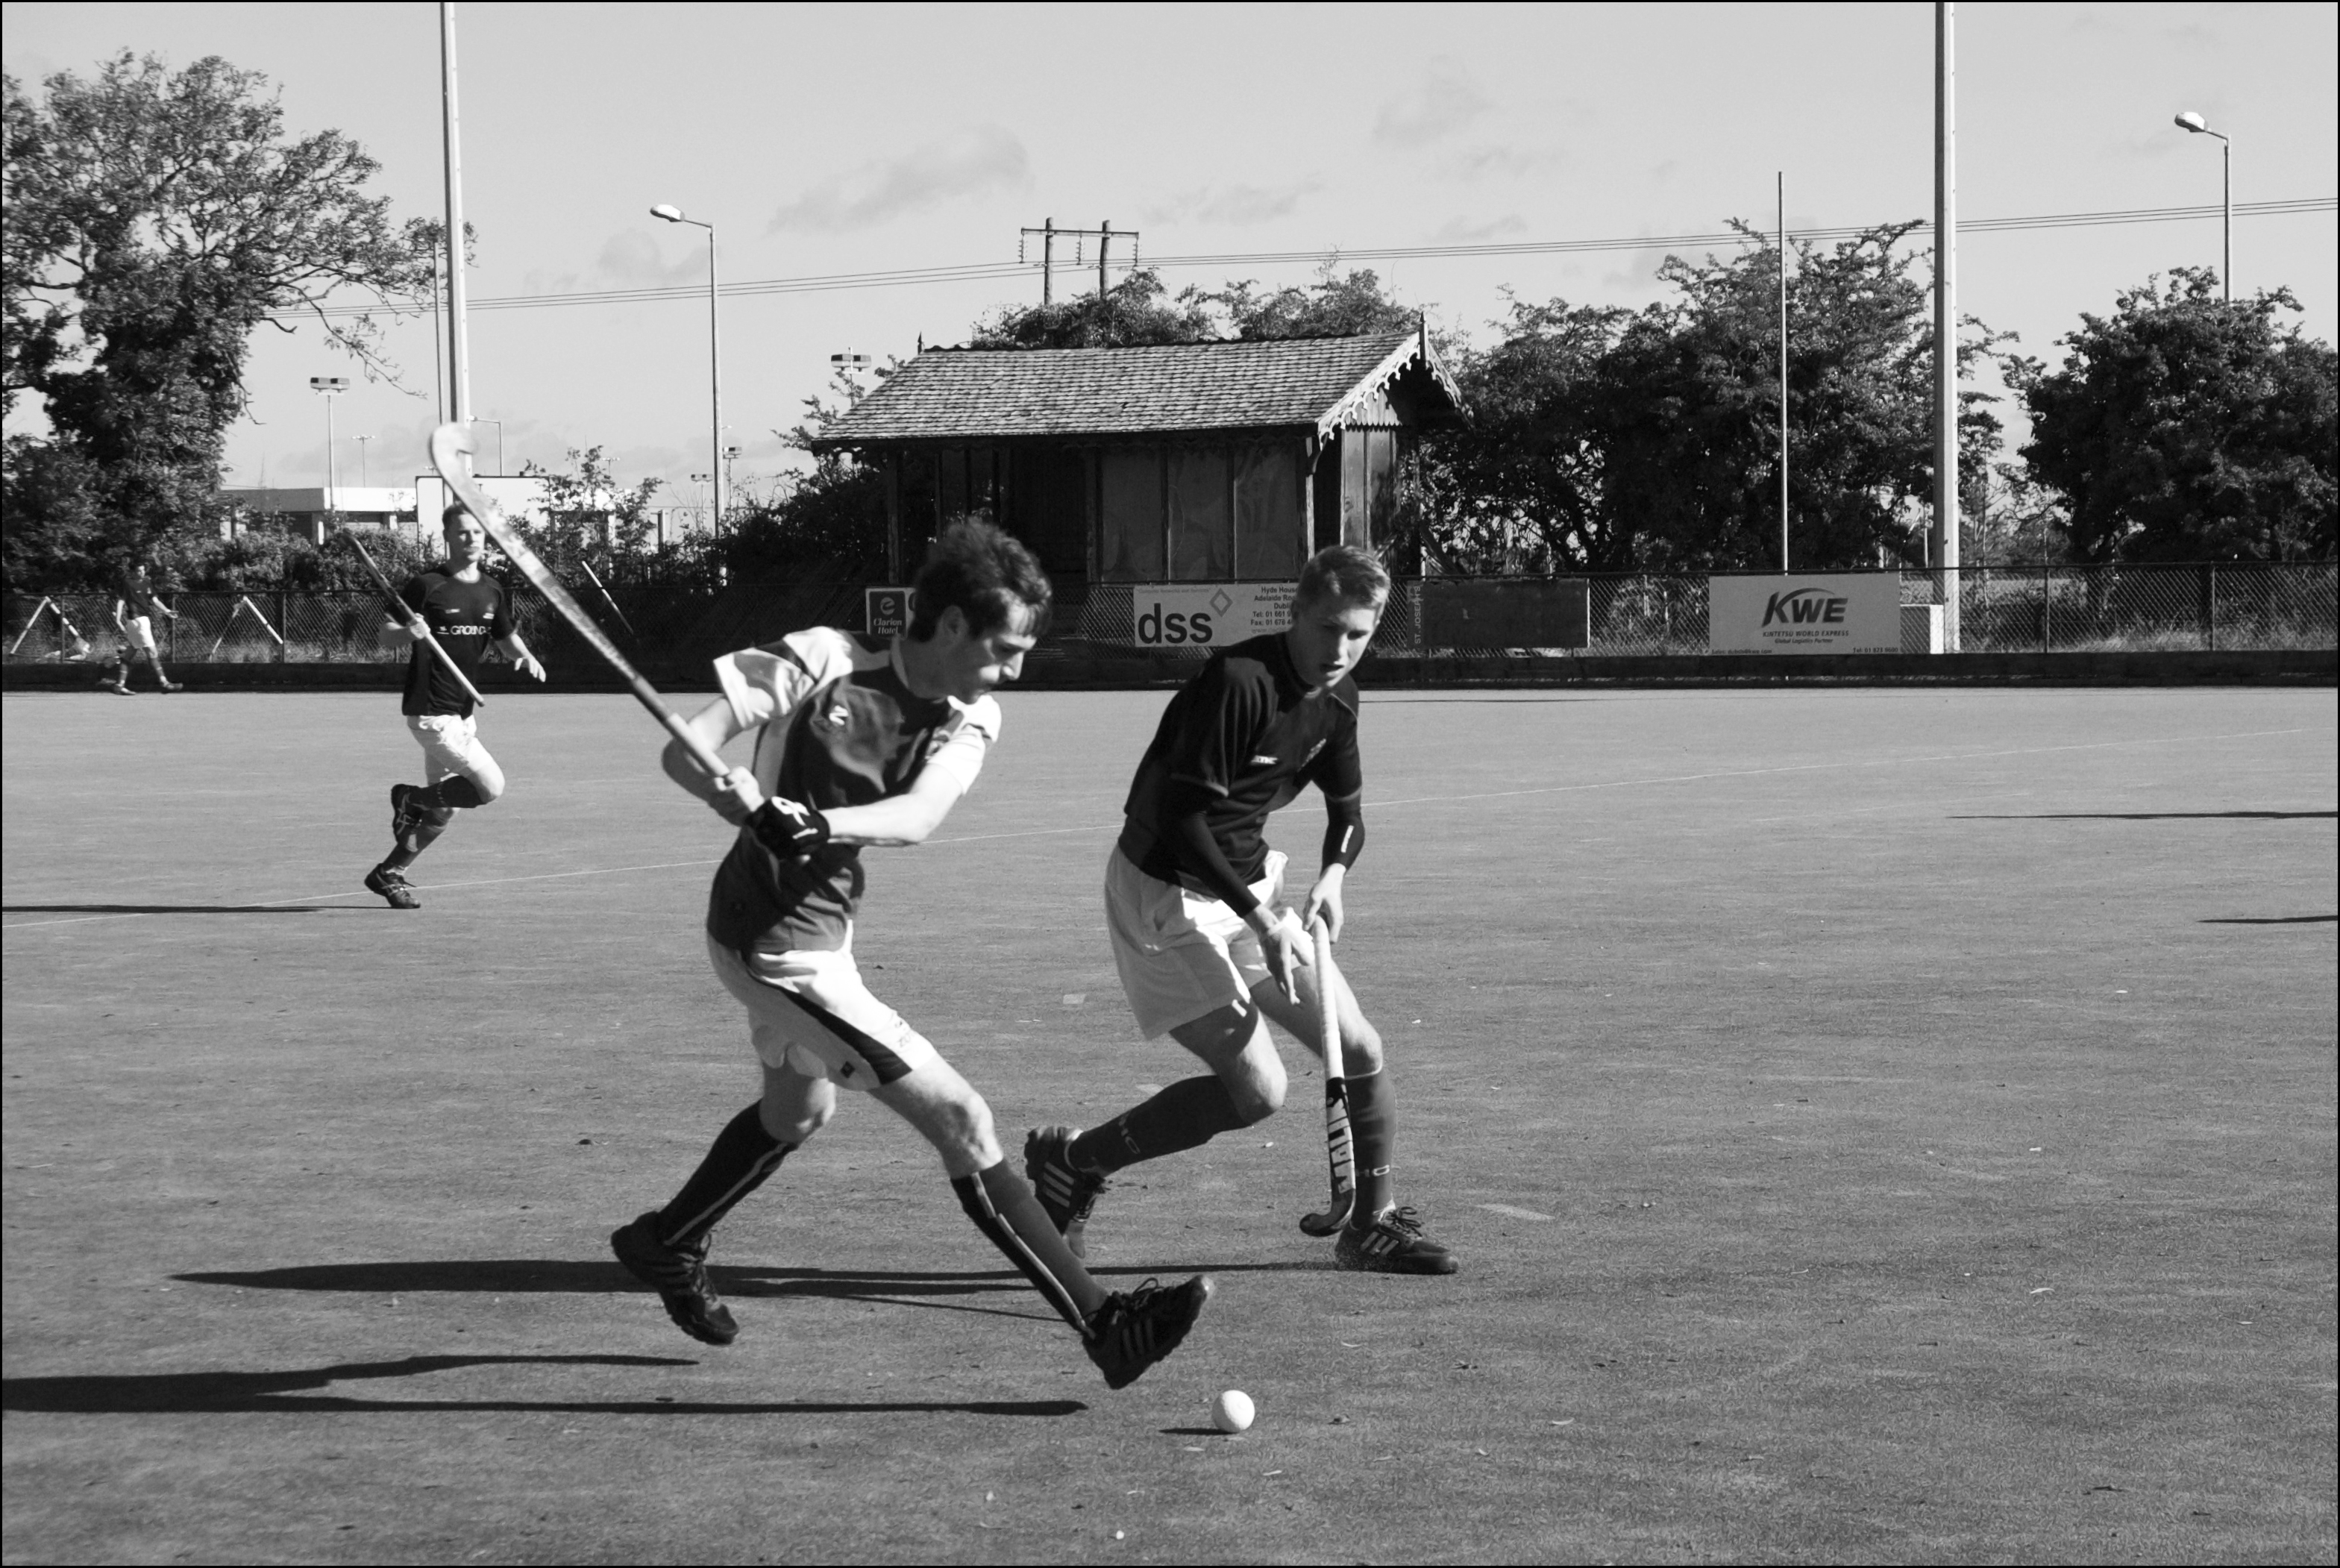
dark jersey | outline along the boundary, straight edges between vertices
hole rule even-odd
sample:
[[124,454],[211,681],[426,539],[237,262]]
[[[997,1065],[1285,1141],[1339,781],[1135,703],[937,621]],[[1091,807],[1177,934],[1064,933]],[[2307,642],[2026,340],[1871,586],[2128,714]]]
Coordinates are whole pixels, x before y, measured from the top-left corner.
[[[478,668],[490,644],[512,635],[502,586],[483,573],[476,582],[463,582],[445,571],[431,571],[411,579],[400,591],[405,605],[422,615],[434,638],[468,677]],[[470,697],[434,655],[418,641],[412,648],[401,710],[408,716],[440,715],[471,716],[474,706]]]
[[1219,896],[1199,867],[1185,864],[1173,826],[1177,798],[1208,797],[1205,816],[1213,839],[1237,877],[1248,884],[1262,876],[1268,851],[1264,836],[1264,820],[1313,782],[1333,801],[1351,800],[1362,791],[1362,765],[1357,739],[1357,690],[1352,679],[1312,693],[1292,667],[1282,633],[1254,638],[1219,651],[1170,702],[1135,775],[1125,809],[1121,851],[1147,874]]
[[[715,672],[741,729],[759,729],[752,769],[761,789],[823,809],[867,804],[906,792],[929,769],[946,769],[963,791],[972,788],[1000,725],[1000,707],[990,696],[971,702],[917,697],[907,687],[890,639],[867,639],[828,628],[815,628],[715,660]],[[743,828],[718,871],[710,894],[707,928],[717,940],[734,949],[835,950],[845,946],[865,882],[858,847],[829,844],[801,859],[782,859]]]

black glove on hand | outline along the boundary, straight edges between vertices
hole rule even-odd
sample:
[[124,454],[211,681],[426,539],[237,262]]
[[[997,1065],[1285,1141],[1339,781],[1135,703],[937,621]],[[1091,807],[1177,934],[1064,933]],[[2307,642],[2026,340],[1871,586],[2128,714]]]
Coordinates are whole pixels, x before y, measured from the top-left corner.
[[830,841],[830,826],[823,812],[808,805],[776,796],[769,798],[748,818],[747,826],[767,849],[781,858],[801,858]]

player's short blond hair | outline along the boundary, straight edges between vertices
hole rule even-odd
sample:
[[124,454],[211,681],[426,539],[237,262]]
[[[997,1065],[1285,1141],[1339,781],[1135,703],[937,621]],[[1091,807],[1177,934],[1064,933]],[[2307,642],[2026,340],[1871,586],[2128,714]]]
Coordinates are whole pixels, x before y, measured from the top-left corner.
[[1377,605],[1385,600],[1392,589],[1392,577],[1376,553],[1363,547],[1345,543],[1325,547],[1310,558],[1300,572],[1294,602],[1309,603],[1330,598],[1345,604]]

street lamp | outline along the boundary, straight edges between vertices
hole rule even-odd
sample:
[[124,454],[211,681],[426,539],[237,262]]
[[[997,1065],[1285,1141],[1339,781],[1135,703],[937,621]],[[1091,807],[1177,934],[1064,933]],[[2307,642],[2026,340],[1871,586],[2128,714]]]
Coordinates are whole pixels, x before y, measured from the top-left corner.
[[370,434],[362,434],[355,437],[361,447],[361,488],[366,488],[369,484],[367,458],[369,442],[375,438]]
[[2221,277],[2225,301],[2231,303],[2231,139],[2225,134],[2212,129],[2199,113],[2188,111],[2175,115],[2175,124],[2190,133],[2212,135],[2221,142],[2223,174],[2222,263]]
[[667,222],[704,228],[709,234],[711,420],[711,442],[713,497],[712,517],[714,531],[720,533],[723,505],[720,392],[719,300],[716,228],[712,223],[688,218],[679,207],[661,203],[649,209],[652,215]]

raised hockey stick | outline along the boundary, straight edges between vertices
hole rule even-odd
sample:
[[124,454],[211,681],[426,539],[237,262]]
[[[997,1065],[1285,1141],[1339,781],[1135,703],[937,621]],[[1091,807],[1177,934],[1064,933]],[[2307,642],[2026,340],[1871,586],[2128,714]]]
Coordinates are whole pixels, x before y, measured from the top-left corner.
[[[552,607],[626,682],[637,700],[650,712],[711,779],[721,779],[730,771],[718,755],[672,710],[581,607],[513,524],[477,486],[468,460],[475,449],[471,431],[463,425],[450,422],[438,428],[430,442],[433,467],[466,508]],[[746,801],[751,809],[760,801]]]
[[1327,1211],[1304,1215],[1300,1221],[1301,1229],[1315,1237],[1332,1236],[1348,1223],[1353,1210],[1356,1194],[1353,1152],[1336,998],[1334,993],[1330,931],[1321,917],[1312,924],[1317,998],[1318,1047],[1325,1063],[1325,1126],[1330,1196]]
[[422,617],[404,602],[354,534],[344,529],[340,536],[350,543],[386,600],[406,624],[421,622],[422,626],[419,640],[428,647],[443,667],[463,689],[476,706],[486,706],[487,700],[443,646],[430,632]]

